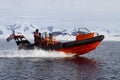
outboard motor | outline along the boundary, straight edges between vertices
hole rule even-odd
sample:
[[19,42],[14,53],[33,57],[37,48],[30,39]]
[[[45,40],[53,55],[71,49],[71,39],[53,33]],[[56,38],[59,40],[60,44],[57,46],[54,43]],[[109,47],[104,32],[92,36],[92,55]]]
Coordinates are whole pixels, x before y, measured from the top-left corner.
[[16,35],[15,34],[14,39],[16,43],[18,47],[19,46],[18,48],[21,49],[25,49],[26,46],[32,44],[22,35]]

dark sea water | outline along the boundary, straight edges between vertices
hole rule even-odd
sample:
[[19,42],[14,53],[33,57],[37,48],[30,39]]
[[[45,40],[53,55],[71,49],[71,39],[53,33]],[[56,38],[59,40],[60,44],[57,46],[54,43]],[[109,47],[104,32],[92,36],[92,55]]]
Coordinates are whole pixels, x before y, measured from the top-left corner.
[[97,48],[97,49],[87,54],[83,55],[79,57],[72,57],[61,54],[63,53],[53,52],[38,51],[36,50],[34,51],[30,50],[32,51],[17,50],[16,46],[15,46],[14,42],[8,43],[2,40],[0,40],[0,80],[120,80],[120,42],[102,42]]

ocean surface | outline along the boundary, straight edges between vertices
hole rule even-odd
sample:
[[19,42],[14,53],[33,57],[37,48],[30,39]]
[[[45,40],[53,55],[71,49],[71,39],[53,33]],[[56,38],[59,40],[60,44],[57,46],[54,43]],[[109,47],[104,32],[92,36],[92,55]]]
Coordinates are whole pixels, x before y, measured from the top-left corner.
[[70,55],[65,55],[64,53],[60,53],[53,51],[33,50],[17,50],[17,47],[14,41],[12,41],[8,43],[4,39],[0,39],[0,80],[120,80],[120,42],[110,41],[104,41],[93,51],[87,54],[77,57],[73,57]]

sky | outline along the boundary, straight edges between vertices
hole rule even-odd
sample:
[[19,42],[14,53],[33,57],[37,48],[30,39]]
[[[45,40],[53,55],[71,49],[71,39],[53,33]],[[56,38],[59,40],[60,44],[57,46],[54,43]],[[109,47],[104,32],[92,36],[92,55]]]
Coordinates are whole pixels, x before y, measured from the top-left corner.
[[0,25],[5,25],[17,23],[19,24],[23,23],[34,24],[38,25],[41,27],[49,26],[62,27],[77,27],[98,27],[120,29],[120,0],[0,0]]

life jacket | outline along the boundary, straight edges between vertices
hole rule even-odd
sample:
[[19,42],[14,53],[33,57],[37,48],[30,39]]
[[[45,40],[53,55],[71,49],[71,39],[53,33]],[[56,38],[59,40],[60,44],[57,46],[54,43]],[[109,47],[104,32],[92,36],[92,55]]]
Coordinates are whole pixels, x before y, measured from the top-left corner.
[[40,35],[36,32],[34,32],[34,38],[40,37],[38,36]]

